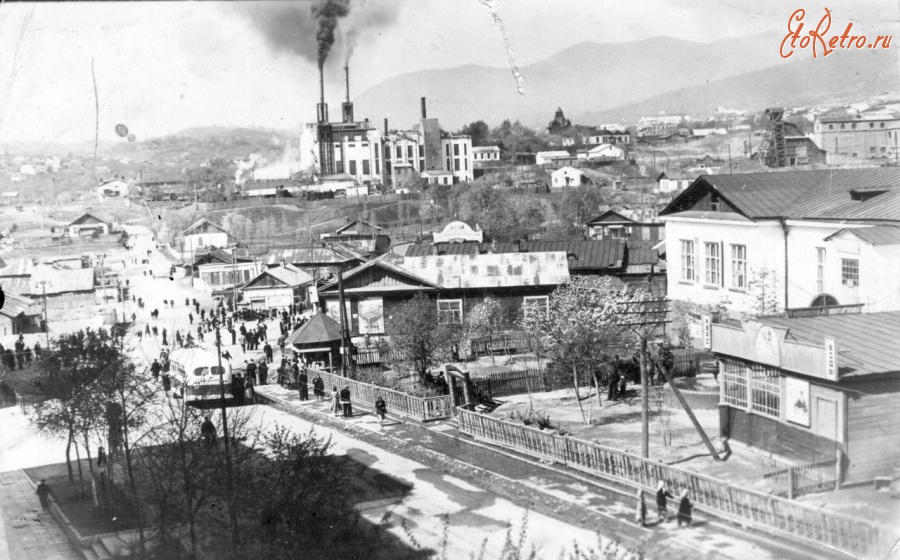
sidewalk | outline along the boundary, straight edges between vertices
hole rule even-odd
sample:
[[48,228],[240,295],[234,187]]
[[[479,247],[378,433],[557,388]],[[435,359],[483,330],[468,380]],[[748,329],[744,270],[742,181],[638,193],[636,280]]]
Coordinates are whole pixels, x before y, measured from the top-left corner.
[[49,512],[43,511],[33,487],[21,470],[0,473],[0,514],[2,521],[0,528],[0,559],[19,560],[83,560],[83,556],[72,546]]
[[647,495],[648,527],[637,527],[634,521],[634,490],[558,467],[539,464],[502,450],[480,444],[460,434],[452,422],[422,423],[392,416],[383,428],[368,407],[354,403],[354,416],[350,419],[336,418],[330,411],[328,402],[318,403],[314,400],[301,403],[297,392],[274,385],[256,387],[257,394],[289,412],[314,419],[325,425],[334,425],[376,445],[387,446],[395,452],[401,443],[414,453],[416,449],[467,465],[478,480],[497,479],[499,488],[510,499],[524,501],[540,511],[568,519],[570,523],[579,524],[586,518],[600,519],[595,529],[634,550],[642,550],[651,558],[743,558],[754,560],[843,558],[815,546],[808,546],[758,533],[746,531],[695,513],[692,527],[679,530],[674,520],[657,524],[652,496]]

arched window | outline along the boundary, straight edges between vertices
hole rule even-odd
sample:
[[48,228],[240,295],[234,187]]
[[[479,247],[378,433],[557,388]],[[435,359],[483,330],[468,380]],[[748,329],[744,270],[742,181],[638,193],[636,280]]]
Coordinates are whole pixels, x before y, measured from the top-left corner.
[[835,306],[839,305],[838,301],[834,297],[829,294],[820,294],[813,299],[809,307],[828,307]]

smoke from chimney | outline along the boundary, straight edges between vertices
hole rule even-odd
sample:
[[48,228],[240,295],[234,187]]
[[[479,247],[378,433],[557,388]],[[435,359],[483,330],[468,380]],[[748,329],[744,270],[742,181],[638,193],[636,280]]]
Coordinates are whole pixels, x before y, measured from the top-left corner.
[[382,32],[396,22],[400,11],[409,0],[352,0],[352,11],[351,0],[316,0],[311,9],[306,2],[241,2],[230,4],[231,8],[248,19],[257,30],[263,34],[273,51],[287,53],[301,57],[320,66],[324,63],[337,38],[345,64],[350,58],[357,43],[376,36],[375,32]]

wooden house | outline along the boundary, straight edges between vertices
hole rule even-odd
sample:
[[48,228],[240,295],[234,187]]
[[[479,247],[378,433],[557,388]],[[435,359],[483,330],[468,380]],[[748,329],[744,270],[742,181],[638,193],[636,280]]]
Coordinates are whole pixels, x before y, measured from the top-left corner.
[[308,287],[314,283],[314,279],[308,274],[290,264],[279,266],[269,267],[238,289],[243,296],[242,300],[251,307],[268,308],[288,307],[292,305],[305,307],[308,303]]
[[703,322],[703,344],[717,356],[720,373],[720,432],[722,436],[791,462],[804,464],[835,459],[835,476],[843,482],[856,483],[892,475],[900,461],[900,432],[896,429],[900,412],[900,312],[833,315],[790,319],[772,318],[739,324],[713,323],[707,316]]

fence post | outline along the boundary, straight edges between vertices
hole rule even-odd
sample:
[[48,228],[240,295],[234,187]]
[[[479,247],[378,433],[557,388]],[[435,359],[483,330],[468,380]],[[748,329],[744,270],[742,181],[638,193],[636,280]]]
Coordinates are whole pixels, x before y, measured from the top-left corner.
[[795,496],[795,488],[794,471],[794,467],[788,467],[788,499],[793,500]]

